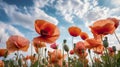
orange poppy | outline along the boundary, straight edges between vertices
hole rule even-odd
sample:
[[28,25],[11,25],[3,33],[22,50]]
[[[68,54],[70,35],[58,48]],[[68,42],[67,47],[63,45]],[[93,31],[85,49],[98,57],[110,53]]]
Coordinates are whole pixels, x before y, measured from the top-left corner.
[[98,58],[95,58],[94,56],[94,61],[100,63],[102,61]]
[[80,35],[81,31],[81,29],[75,26],[72,26],[71,28],[70,26],[68,30],[70,35],[74,37],[76,37]]
[[46,45],[45,42],[43,42],[37,41],[33,39],[33,45],[35,49],[35,50],[38,54],[38,48],[42,48],[47,46]]
[[1,59],[0,62],[0,67],[4,67],[4,63]]
[[36,20],[35,23],[35,29],[38,34],[40,34],[40,36],[34,38],[35,41],[39,41],[43,42],[52,43],[57,40],[60,34],[58,27],[53,24],[48,22],[44,20]]
[[114,22],[110,20],[105,19],[103,20],[99,20],[95,22],[94,22],[93,26],[90,26],[91,30],[95,32],[93,33],[99,34],[97,35],[102,35],[113,34],[114,30],[115,32],[115,26],[114,28],[115,23]]
[[49,58],[49,62],[53,64],[55,63],[59,65],[61,67],[62,65],[62,59],[66,57],[66,55],[63,56],[61,52],[61,50],[55,50],[52,52],[48,51]]
[[84,53],[86,49],[84,42],[80,41],[78,43],[77,41],[74,51],[75,49],[75,53],[79,54],[77,55]]
[[79,54],[79,56],[81,59],[85,59],[87,57],[88,53],[84,52],[84,53]]
[[102,54],[104,50],[104,46],[103,45],[99,45],[99,46],[93,48],[93,51],[97,54]]
[[115,24],[115,28],[117,28],[119,26],[119,22],[120,20],[119,20],[115,18],[108,18],[108,20],[112,20]]
[[26,57],[22,59],[27,60],[31,59],[29,60],[34,63],[36,60],[37,62],[37,58],[34,56],[33,56],[29,55],[31,56],[26,56]]
[[86,48],[89,48],[90,49],[98,46],[102,44],[101,40],[99,38],[98,40],[93,38],[89,38],[91,39],[87,39],[85,40],[85,44]]
[[80,35],[80,37],[84,40],[88,38],[89,38],[88,34],[84,32],[81,32]]
[[15,35],[11,35],[13,36],[10,36],[6,42],[8,51],[11,52],[13,52],[17,50],[27,51],[28,48],[30,43],[29,40],[21,36]]
[[0,57],[3,56],[5,56],[5,54],[8,54],[8,50],[6,49],[0,49]]
[[108,47],[109,55],[113,57],[115,53],[112,47]]

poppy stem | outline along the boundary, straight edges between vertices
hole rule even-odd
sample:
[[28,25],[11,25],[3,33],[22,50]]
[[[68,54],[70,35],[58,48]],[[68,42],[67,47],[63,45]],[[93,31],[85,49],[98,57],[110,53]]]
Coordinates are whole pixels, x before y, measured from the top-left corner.
[[33,50],[32,46],[33,42],[31,45],[31,57],[32,55],[32,50]]
[[70,67],[69,56],[69,52],[67,52],[68,58],[68,67]]
[[120,41],[115,31],[114,34],[116,38],[120,45]]

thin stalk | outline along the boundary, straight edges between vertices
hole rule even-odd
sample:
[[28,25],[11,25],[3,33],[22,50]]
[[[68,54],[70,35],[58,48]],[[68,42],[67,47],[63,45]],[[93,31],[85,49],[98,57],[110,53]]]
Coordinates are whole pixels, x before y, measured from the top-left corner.
[[32,50],[33,50],[32,46],[33,42],[31,45],[31,57],[32,55]]
[[69,56],[69,52],[67,52],[68,58],[68,67],[70,67]]
[[90,52],[88,52],[91,60],[92,62],[92,66],[93,64],[93,62],[92,57]]
[[115,31],[114,34],[116,38],[120,45],[120,41]]

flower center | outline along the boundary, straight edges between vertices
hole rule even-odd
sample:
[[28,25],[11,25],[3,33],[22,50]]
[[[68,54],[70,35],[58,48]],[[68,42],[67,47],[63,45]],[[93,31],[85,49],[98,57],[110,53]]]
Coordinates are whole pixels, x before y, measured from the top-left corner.
[[40,32],[41,36],[47,36],[48,35],[48,31],[42,30]]

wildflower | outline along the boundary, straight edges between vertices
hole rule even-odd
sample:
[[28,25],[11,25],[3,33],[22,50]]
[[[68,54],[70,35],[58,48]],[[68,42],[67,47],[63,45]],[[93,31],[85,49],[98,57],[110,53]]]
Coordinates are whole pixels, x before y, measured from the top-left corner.
[[94,53],[98,54],[102,54],[104,50],[104,46],[103,45],[99,45],[99,46],[93,48]]
[[99,20],[95,22],[94,23],[91,27],[90,25],[91,30],[95,32],[93,33],[99,34],[97,35],[102,35],[113,34],[113,33],[115,30],[115,23],[113,21],[105,19],[101,20]]
[[6,49],[0,49],[0,58],[2,55],[2,57],[6,55],[8,55],[8,50]]
[[70,54],[73,55],[74,54],[74,50],[70,50]]
[[55,43],[54,43],[49,46],[53,49],[57,49],[58,45]]
[[13,36],[10,36],[8,40],[6,42],[8,51],[11,52],[13,52],[17,50],[27,51],[28,48],[30,43],[29,40],[21,36],[15,35],[11,35]]
[[1,59],[0,62],[0,67],[4,67],[4,63]]
[[75,48],[74,47],[75,53],[80,54],[82,54],[85,49],[86,51],[86,48],[84,42],[80,41],[78,43],[77,41]]
[[61,50],[55,50],[52,52],[48,51],[49,58],[49,62],[52,64],[57,64],[61,67],[62,65],[62,59],[67,55],[62,55]]
[[80,37],[84,40],[89,38],[88,34],[84,32],[81,32],[80,35]]
[[52,43],[57,40],[60,34],[58,27],[51,23],[44,20],[36,20],[35,23],[35,29],[36,31],[40,36],[34,38],[35,41],[39,41],[43,42]]
[[70,35],[74,37],[76,37],[80,35],[81,31],[81,29],[75,26],[72,26],[71,28],[70,26],[68,30]]
[[98,46],[102,44],[101,40],[98,39],[98,40],[94,38],[89,38],[91,39],[87,39],[85,40],[85,44],[86,48],[89,48],[90,49]]
[[35,49],[35,50],[38,54],[38,48],[42,48],[47,46],[46,45],[45,42],[41,42],[39,41],[33,40],[33,45]]
[[115,23],[115,27],[116,29],[119,25],[119,20],[115,18],[106,18],[109,20],[113,21]]

